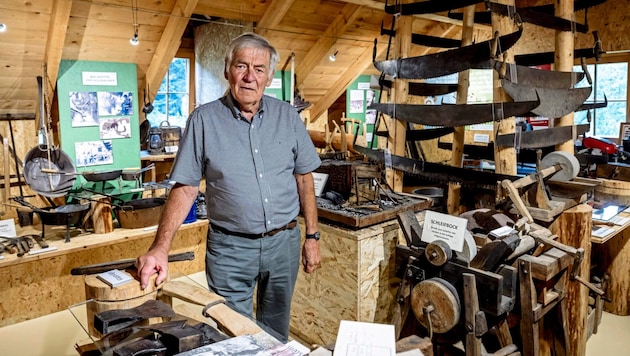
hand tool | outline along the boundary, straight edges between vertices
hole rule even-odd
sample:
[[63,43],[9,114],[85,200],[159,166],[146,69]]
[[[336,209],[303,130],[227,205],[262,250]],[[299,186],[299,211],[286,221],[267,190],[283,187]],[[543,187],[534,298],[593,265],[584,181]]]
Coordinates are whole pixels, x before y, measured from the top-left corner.
[[154,300],[149,300],[137,307],[128,309],[110,310],[99,313],[94,316],[94,326],[96,330],[103,334],[122,329],[135,323],[142,320],[154,317],[174,317],[175,313],[170,306],[160,301]]
[[[126,259],[83,266],[71,269],[71,275],[84,275],[102,273],[114,269],[122,269],[120,270],[135,268],[135,258],[131,259]],[[168,262],[189,261],[194,259],[194,252],[190,251],[186,252],[168,255]]]
[[259,332],[263,331],[252,319],[235,311],[226,305],[224,298],[203,288],[199,287],[180,281],[168,281],[161,287],[161,293],[165,295],[178,298],[191,303],[206,306],[203,312],[205,316],[212,318],[227,335],[232,336],[238,336],[246,334],[253,335]]

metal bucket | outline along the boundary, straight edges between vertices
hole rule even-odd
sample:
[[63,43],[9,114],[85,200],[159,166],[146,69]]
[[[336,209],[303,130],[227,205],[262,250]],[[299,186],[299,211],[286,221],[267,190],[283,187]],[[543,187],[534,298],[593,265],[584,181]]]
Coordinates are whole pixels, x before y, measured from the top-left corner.
[[147,198],[143,199],[132,200],[115,207],[114,211],[121,228],[126,228],[130,229],[141,228],[157,225],[165,204],[165,199],[161,198]]

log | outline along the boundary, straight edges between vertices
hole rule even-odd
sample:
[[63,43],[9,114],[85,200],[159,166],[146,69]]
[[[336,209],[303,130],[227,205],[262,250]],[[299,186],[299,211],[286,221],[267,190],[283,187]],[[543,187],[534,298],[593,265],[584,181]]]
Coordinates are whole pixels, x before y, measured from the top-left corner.
[[103,282],[94,275],[89,275],[85,277],[85,289],[87,304],[86,304],[88,331],[91,335],[98,338],[103,336],[94,326],[94,316],[99,313],[109,310],[127,309],[136,307],[151,299],[156,299],[157,295],[157,288],[155,285],[155,280],[157,274],[152,275],[148,284],[144,290],[141,289],[139,280],[135,278],[135,274],[131,274],[134,278],[131,282],[113,288]]
[[[308,130],[309,135],[314,144],[318,148],[326,148],[326,137],[325,132],[322,131]],[[334,150],[342,151],[342,139],[341,134],[335,132],[332,136],[332,140],[331,144]],[[354,150],[353,144],[354,138],[352,134],[346,134],[347,150],[353,153],[359,153]]]
[[[584,258],[579,266],[579,270],[577,275],[588,281],[590,278],[590,264],[591,248],[590,237],[592,229],[592,208],[588,205],[582,204],[565,211],[558,218],[550,227],[551,232],[558,235],[557,241],[566,245],[584,249]],[[567,325],[569,349],[572,355],[585,355],[586,351],[588,308],[588,289],[582,284],[574,281],[569,283],[566,295],[567,311]]]

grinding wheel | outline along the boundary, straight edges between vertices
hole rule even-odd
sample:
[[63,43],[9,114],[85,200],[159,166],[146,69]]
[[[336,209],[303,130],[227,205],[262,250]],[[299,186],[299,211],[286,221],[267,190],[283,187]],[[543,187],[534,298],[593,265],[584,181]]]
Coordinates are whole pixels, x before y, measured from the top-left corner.
[[[425,328],[430,329],[436,333],[444,333],[449,331],[459,322],[461,311],[461,307],[458,294],[455,288],[450,283],[443,279],[439,278],[431,278],[418,283],[413,289],[411,295],[411,307],[417,319]],[[424,308],[434,309],[428,313]]]
[[541,170],[558,164],[562,167],[562,170],[552,175],[549,179],[556,181],[568,181],[577,177],[580,169],[580,165],[578,159],[573,155],[564,151],[555,151],[546,155],[541,161]]

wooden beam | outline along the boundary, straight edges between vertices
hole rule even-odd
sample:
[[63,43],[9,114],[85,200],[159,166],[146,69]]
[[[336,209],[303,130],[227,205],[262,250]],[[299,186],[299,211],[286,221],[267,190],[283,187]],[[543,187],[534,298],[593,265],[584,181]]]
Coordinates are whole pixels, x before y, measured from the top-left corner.
[[[59,69],[69,22],[72,6],[72,0],[55,0],[53,3],[50,19],[44,61],[46,66],[45,79],[44,83],[49,84],[42,88],[46,98],[53,98]],[[41,113],[37,110],[36,115],[36,121],[35,125],[36,131],[40,126],[40,122],[46,118],[40,118]],[[33,81],[35,82],[35,75],[33,75]]]
[[270,5],[268,5],[266,10],[262,17],[256,24],[256,32],[265,38],[267,35],[269,30],[276,28],[280,23],[290,8],[293,4],[295,0],[272,0]]
[[[342,74],[339,78],[323,96],[310,108],[310,122],[314,122],[321,115],[332,105],[347,88],[353,80],[365,72],[365,70],[372,65],[372,47],[366,47],[362,54],[352,62],[347,71]],[[385,50],[385,46],[379,46],[377,55],[381,55]]]
[[173,59],[179,48],[183,34],[190,18],[197,4],[198,0],[177,0],[174,6],[161,38],[146,73],[145,87],[147,85],[151,89],[148,95],[149,100],[153,99]]
[[327,56],[335,43],[337,37],[344,33],[358,17],[361,7],[351,4],[347,4],[331,23],[316,43],[300,61],[299,59],[295,72],[297,78],[296,87],[300,87],[304,82],[309,73],[313,70],[323,57]]
[[[571,32],[555,31],[555,44],[554,69],[558,71],[572,71],[574,63],[574,34]],[[560,0],[555,7],[555,16],[570,20],[575,18],[574,7],[574,0]],[[574,113],[572,112],[560,118],[555,118],[554,122],[554,126],[569,126],[574,124]],[[573,140],[569,140],[555,146],[556,151],[563,151],[574,154],[574,144]]]

